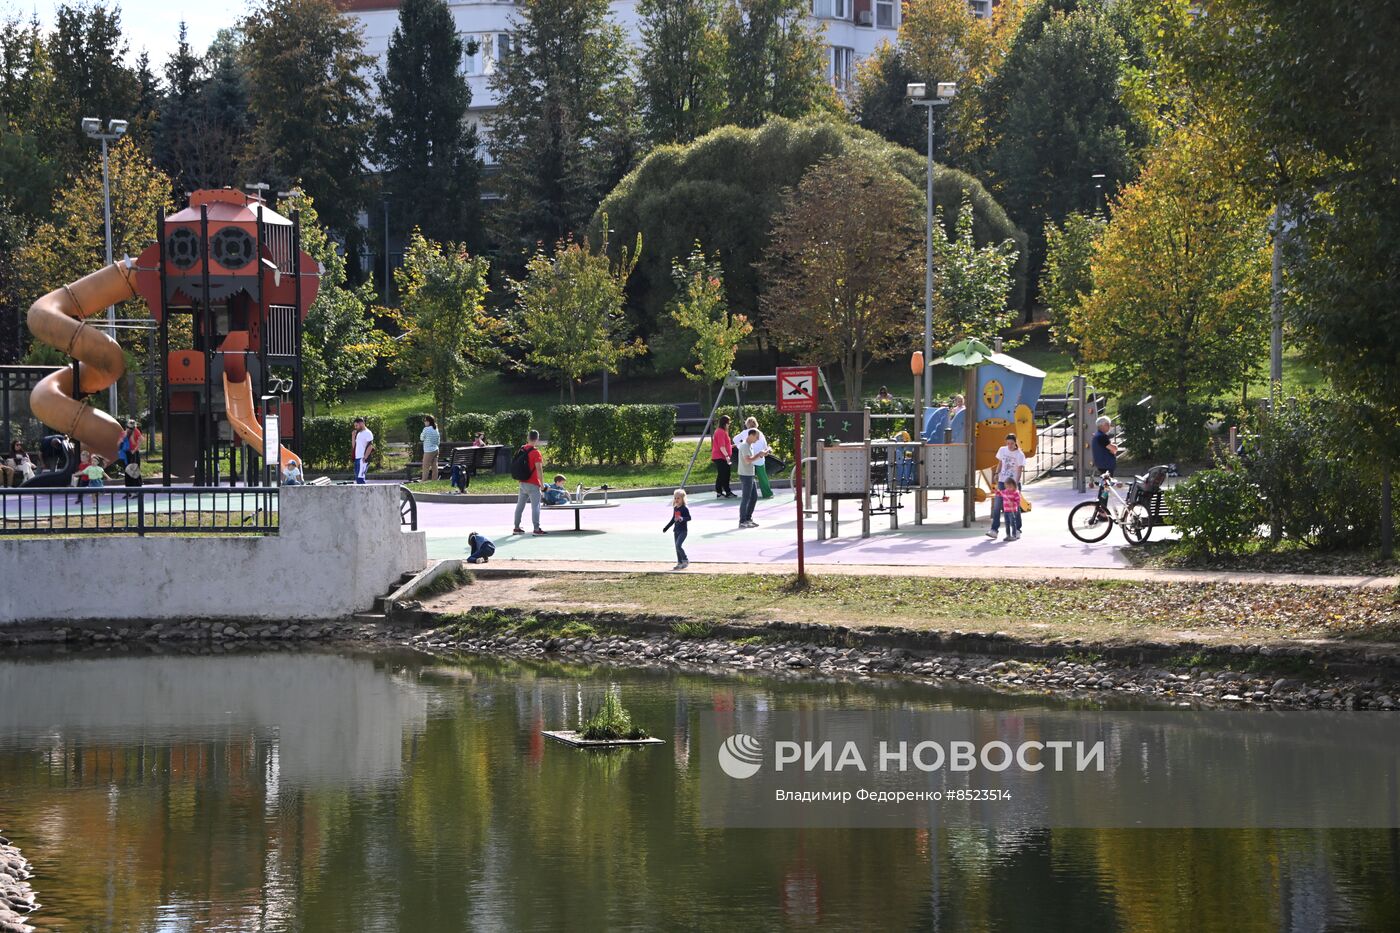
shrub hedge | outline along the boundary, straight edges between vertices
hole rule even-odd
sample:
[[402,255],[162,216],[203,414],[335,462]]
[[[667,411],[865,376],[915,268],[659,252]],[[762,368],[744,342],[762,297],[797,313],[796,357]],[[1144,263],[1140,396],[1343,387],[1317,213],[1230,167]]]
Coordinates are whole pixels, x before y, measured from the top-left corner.
[[[305,417],[303,421],[303,435],[300,452],[304,468],[333,471],[351,470],[352,465],[351,436],[354,416],[333,416]],[[385,431],[383,417],[376,415],[366,416],[366,424],[373,433],[376,441],[370,464],[370,469],[379,469],[382,465]]]
[[[792,420],[790,416],[778,414],[775,405],[745,405],[744,410],[745,417],[753,417],[757,420],[759,429],[764,435],[776,456],[791,463]],[[715,418],[728,414],[732,420],[731,435],[737,439],[742,420],[738,418],[736,409],[729,406],[721,406]]]
[[577,464],[590,461],[600,464],[624,465],[662,462],[674,438],[676,417],[675,409],[668,405],[593,405],[557,405],[550,410],[550,444],[552,461],[563,464]]
[[1215,555],[1238,551],[1255,537],[1262,519],[1258,489],[1240,470],[1215,468],[1197,472],[1166,491],[1165,500],[1175,528],[1187,548],[1195,553]]
[[1157,447],[1157,421],[1155,411],[1144,405],[1131,404],[1125,401],[1120,403],[1118,420],[1128,454],[1135,460],[1146,460],[1152,457]]
[[443,440],[460,443],[471,441],[476,432],[482,432],[489,442],[497,442],[494,416],[482,413],[467,412],[450,416],[444,426]]

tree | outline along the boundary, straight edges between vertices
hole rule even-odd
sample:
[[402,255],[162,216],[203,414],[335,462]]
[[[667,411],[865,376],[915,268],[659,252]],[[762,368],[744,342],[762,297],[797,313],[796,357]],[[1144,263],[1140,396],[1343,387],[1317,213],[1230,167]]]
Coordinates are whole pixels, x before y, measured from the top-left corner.
[[83,117],[97,117],[105,127],[110,119],[136,120],[140,94],[139,80],[135,72],[124,63],[128,45],[122,35],[120,9],[98,1],[90,6],[60,5],[57,10],[54,29],[49,39],[47,59],[53,76],[50,94],[43,105],[51,114],[50,136],[41,141],[64,175],[78,173],[89,161],[93,143],[81,130],[80,122]]
[[[785,191],[796,186],[809,168],[825,156],[854,151],[867,160],[889,163],[918,189],[922,203],[926,169],[925,157],[889,144],[873,134],[845,124],[815,117],[799,122],[775,118],[758,129],[722,127],[684,147],[666,147],[653,152],[607,196],[589,228],[593,238],[601,233],[601,217],[606,214],[621,241],[640,233],[649,245],[632,280],[632,313],[648,339],[659,332],[667,319],[665,309],[672,295],[671,257],[686,255],[697,240],[719,255],[729,308],[747,314],[762,337],[764,324],[758,312],[762,287],[756,267],[769,240],[773,216],[782,205]],[[938,166],[934,177],[934,203],[954,206],[970,195],[974,206],[974,234],[978,244],[1024,238],[979,183],[965,174]],[[1017,290],[1023,287],[1023,265],[1017,265]]]
[[358,232],[357,217],[367,198],[366,159],[372,126],[366,74],[375,61],[364,52],[359,26],[330,0],[265,0],[240,23],[245,39],[241,49],[248,74],[249,108],[256,117],[249,150],[254,167],[261,167],[266,182],[287,189],[298,183],[313,197],[328,225],[343,237],[354,239]]
[[839,105],[825,76],[825,46],[822,35],[807,22],[808,0],[735,0],[724,9],[724,28],[727,39],[728,121],[744,126],[758,126],[771,117],[800,118],[818,109],[839,110]]
[[[18,306],[25,307],[49,291],[97,270],[104,261],[103,168],[99,153],[89,152],[89,162],[53,206],[51,219],[40,223],[17,253]],[[124,137],[109,148],[109,169],[113,256],[137,256],[156,236],[156,217],[165,214],[170,205],[171,182],[140,150],[135,141]],[[148,319],[150,311],[140,299],[132,299],[117,306],[119,318]],[[130,366],[118,384],[126,394],[128,411],[137,411],[137,380],[131,378]],[[145,336],[118,335],[118,341],[130,352],[146,353]]]
[[1070,325],[1084,297],[1092,291],[1093,283],[1091,264],[1095,249],[1108,223],[1103,215],[1071,212],[1058,227],[1051,222],[1046,225],[1046,262],[1040,288],[1041,299],[1048,312],[1052,337],[1057,344],[1070,351],[1077,361],[1079,349]]
[[1267,341],[1269,264],[1265,212],[1236,182],[1232,165],[1205,141],[1183,130],[1152,157],[1138,182],[1123,191],[1091,262],[1093,289],[1071,317],[1071,329],[1087,363],[1096,364],[1106,388],[1125,395],[1153,394],[1159,401],[1169,427],[1190,432],[1203,418],[1203,406],[1223,393],[1238,389],[1262,362]]
[[1044,1],[1019,27],[1016,38],[1000,68],[973,95],[984,111],[985,147],[975,156],[989,185],[1014,220],[1030,233],[1030,267],[1034,275],[1043,266],[1045,222],[1059,222],[1071,212],[1098,209],[1095,174],[1103,174],[1102,189],[1108,192],[1136,177],[1138,152],[1147,141],[1147,132],[1127,105],[1122,88],[1124,71],[1133,51],[1119,29],[1119,20],[1095,3],[1069,3],[1072,12],[1060,12]]
[[631,249],[624,248],[616,265],[608,258],[606,233],[597,253],[590,249],[587,239],[580,243],[570,239],[559,242],[551,255],[538,250],[528,263],[525,278],[512,284],[517,297],[519,335],[528,347],[528,362],[560,373],[561,383],[568,385],[570,402],[575,401],[575,386],[584,376],[603,371],[615,373],[621,360],[645,354],[647,348],[641,339],[627,340],[623,299],[628,278],[635,267],[642,245],[640,234]]
[[379,81],[381,107],[376,126],[376,150],[382,165],[384,184],[400,205],[401,227],[411,220],[430,241],[478,241],[479,167],[476,130],[466,119],[472,95],[461,66],[465,44],[456,32],[452,14],[444,0],[407,0],[399,7],[399,19],[388,46],[385,69]]
[[[1008,305],[1017,255],[1017,243],[1011,239],[979,246],[974,234],[974,214],[972,202],[965,198],[958,210],[952,230],[945,236],[942,228],[933,240],[934,264],[934,341],[936,345],[948,345],[965,337],[988,342],[1015,322],[1016,314]],[[940,206],[936,211],[937,228],[945,227]]]
[[888,164],[849,153],[825,158],[807,172],[774,219],[773,235],[762,266],[766,281],[762,302],[768,328],[787,349],[807,361],[839,364],[848,408],[854,408],[861,397],[862,377],[869,364],[907,346],[914,329],[914,315],[920,279],[918,190]]
[[395,345],[391,336],[376,327],[371,311],[376,295],[373,283],[367,281],[357,287],[347,286],[345,260],[336,243],[321,225],[311,196],[298,192],[277,202],[277,212],[290,217],[294,211],[299,214],[302,249],[321,265],[322,270],[316,299],[309,310],[304,325],[302,362],[307,395],[313,402],[333,406],[339,402],[344,393],[356,387],[380,359],[393,356]]
[[526,255],[539,244],[564,240],[583,226],[603,195],[630,166],[632,117],[626,103],[634,98],[627,72],[629,54],[623,32],[609,17],[608,0],[523,0],[516,26],[516,52],[501,62],[491,80],[499,102],[490,124],[490,147],[501,168],[493,182],[502,196],[496,219],[497,237],[508,255]]
[[394,271],[396,284],[402,297],[402,312],[407,328],[396,368],[424,380],[431,389],[439,422],[445,424],[458,392],[480,365],[499,358],[498,341],[505,329],[504,322],[485,313],[488,263],[484,258],[471,256],[461,244],[435,244],[415,229],[410,238],[402,267]]
[[731,371],[740,344],[754,330],[742,313],[730,316],[724,292],[723,273],[717,258],[707,257],[698,241],[686,260],[673,262],[672,273],[676,294],[668,306],[671,318],[681,331],[688,331],[692,342],[690,352],[694,361],[690,368],[682,367],[681,371],[687,379],[699,383],[702,388],[713,386]]
[[726,98],[725,76],[726,36],[721,26],[722,0],[640,0],[637,6],[641,38],[638,67],[639,96],[642,104],[644,136],[652,145],[689,141],[723,123]]

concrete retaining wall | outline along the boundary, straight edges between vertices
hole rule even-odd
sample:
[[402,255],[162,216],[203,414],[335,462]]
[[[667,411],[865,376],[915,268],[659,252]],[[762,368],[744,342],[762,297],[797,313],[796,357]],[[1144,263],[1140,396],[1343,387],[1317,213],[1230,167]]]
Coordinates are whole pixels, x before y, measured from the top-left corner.
[[421,571],[427,564],[425,533],[401,531],[398,486],[284,487],[280,493],[279,534],[265,537],[55,537],[51,539],[0,539],[0,626],[34,622],[219,619],[339,619],[371,607],[376,597],[387,593],[404,573]]

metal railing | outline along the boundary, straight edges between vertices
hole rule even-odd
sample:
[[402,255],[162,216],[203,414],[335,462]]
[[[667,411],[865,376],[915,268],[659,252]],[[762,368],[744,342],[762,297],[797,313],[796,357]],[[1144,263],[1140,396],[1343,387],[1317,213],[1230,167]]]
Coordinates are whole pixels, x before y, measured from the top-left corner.
[[143,535],[152,534],[195,535],[269,535],[278,533],[279,491],[276,487],[136,487],[113,486],[96,489],[80,487],[0,489],[0,535]]

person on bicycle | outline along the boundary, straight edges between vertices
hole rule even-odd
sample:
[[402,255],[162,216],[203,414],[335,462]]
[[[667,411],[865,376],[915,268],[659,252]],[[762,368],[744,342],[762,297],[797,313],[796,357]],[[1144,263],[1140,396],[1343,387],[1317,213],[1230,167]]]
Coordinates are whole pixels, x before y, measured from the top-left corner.
[[1000,492],[1004,489],[1006,480],[1015,480],[1018,487],[1023,483],[1026,460],[1024,453],[1019,449],[1017,437],[1014,433],[1006,434],[1006,443],[996,454],[997,465],[996,470],[998,492],[992,498],[992,525],[986,536],[993,539],[997,537],[1002,517],[1003,501]]
[[1111,477],[1115,474],[1119,447],[1112,441],[1111,434],[1112,420],[1104,415],[1097,419],[1097,429],[1091,441],[1091,455],[1096,471],[1101,474],[1106,473]]

